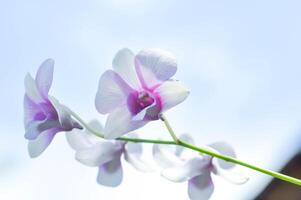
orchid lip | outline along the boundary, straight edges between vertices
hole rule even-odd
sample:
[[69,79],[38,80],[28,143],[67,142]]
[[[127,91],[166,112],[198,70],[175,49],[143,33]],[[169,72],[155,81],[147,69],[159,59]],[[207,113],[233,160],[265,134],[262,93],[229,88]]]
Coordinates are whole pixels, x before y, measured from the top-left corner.
[[128,107],[132,114],[135,115],[141,111],[145,108],[152,105],[155,101],[155,100],[152,94],[146,91],[142,91],[140,92],[136,91],[132,93],[128,96],[127,102],[128,106]]

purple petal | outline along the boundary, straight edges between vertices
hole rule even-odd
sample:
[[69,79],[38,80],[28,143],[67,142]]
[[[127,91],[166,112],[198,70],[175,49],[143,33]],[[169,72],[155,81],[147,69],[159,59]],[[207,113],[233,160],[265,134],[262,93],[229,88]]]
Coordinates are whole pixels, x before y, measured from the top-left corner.
[[140,143],[136,143],[128,142],[125,145],[125,153],[124,151],[125,160],[130,163],[133,167],[142,172],[147,172],[151,171],[150,167],[141,159],[142,153],[142,146]]
[[24,81],[26,94],[33,102],[38,103],[44,102],[44,100],[40,93],[38,89],[35,81],[30,74],[27,74]]
[[135,56],[132,52],[132,51],[126,48],[125,48],[118,51],[113,60],[113,68],[129,85],[133,88],[137,89],[141,88],[141,86],[136,73],[135,68],[134,62]]
[[75,121],[71,118],[71,115],[69,109],[65,106],[59,103],[54,97],[50,96],[49,95],[49,99],[51,103],[55,109],[58,115],[58,118],[60,123],[62,127],[65,131],[69,131],[73,129],[74,128],[82,129],[82,127]]
[[62,131],[58,128],[54,128],[46,130],[40,134],[39,135],[35,140],[30,140],[28,144],[28,151],[31,158],[34,158],[40,155],[49,145],[53,139],[56,133],[60,131]]
[[31,140],[33,140],[37,138],[39,134],[48,129],[55,128],[59,128],[60,126],[60,124],[58,120],[50,120],[46,119],[42,121],[33,121],[27,124],[25,134],[25,138]]
[[[39,106],[39,105],[34,102],[26,95],[24,95],[24,99],[23,103],[24,109],[24,126],[26,127],[28,123],[36,119],[38,115],[40,120],[44,119],[46,118],[45,114],[44,116],[42,116],[43,114]],[[39,114],[40,112],[40,116]]]
[[160,113],[161,107],[160,108],[161,104],[159,97],[154,96],[148,92],[144,91],[137,92],[135,91],[128,96],[127,101],[127,106],[129,110],[132,114],[133,116],[133,120],[144,120],[142,119],[149,120],[158,120],[158,114]]
[[132,120],[137,121],[143,120],[146,116],[147,112],[147,110],[153,105],[149,106],[145,108],[138,113],[132,117]]
[[46,122],[44,121],[33,121],[29,123],[28,123],[25,130],[25,135],[24,137],[29,140],[32,140],[36,139],[41,132],[38,128],[41,123]]
[[214,190],[214,186],[209,172],[204,174],[200,175],[193,178],[189,180],[188,187],[188,193],[191,200],[208,200],[211,196]]
[[162,85],[158,87],[155,91],[158,95],[160,98],[162,106],[162,112],[163,112],[173,107],[182,102],[186,99],[189,94],[189,92],[185,86],[181,83],[177,81],[167,81],[162,84]]
[[[236,155],[233,147],[227,143],[223,142],[216,142],[209,145],[208,146],[212,148],[218,152],[219,153],[227,156],[234,157],[235,159]],[[226,161],[215,158],[214,159],[218,160],[217,164],[220,165],[218,166],[224,169],[228,169],[231,168],[235,166],[235,164],[230,162],[226,162]]]
[[100,166],[99,167],[97,179],[97,182],[102,185],[112,187],[116,187],[121,184],[123,176],[123,172],[121,164],[120,157],[115,158],[115,159]]
[[203,173],[205,169],[205,171],[207,171],[210,163],[207,159],[203,159],[200,157],[196,157],[194,158],[189,160],[179,165],[175,165],[169,168],[164,169],[161,174],[164,177],[171,181],[178,182],[182,182],[187,180],[195,176],[197,176]]
[[133,91],[129,85],[115,72],[111,70],[107,70],[101,77],[99,81],[99,85],[95,100],[95,104],[96,108],[101,114],[105,114],[113,111],[117,108],[121,106],[126,104],[127,98],[128,95]]
[[122,153],[116,154],[120,149],[115,149],[117,148],[114,142],[102,140],[90,147],[82,149],[78,149],[76,153],[76,159],[80,162],[88,166],[99,166],[112,160],[119,156]]
[[114,139],[125,134],[130,132],[141,127],[145,125],[148,121],[144,121],[142,120],[138,121],[132,120],[132,116],[129,110],[125,107],[121,107],[113,112],[109,115],[106,122],[104,131],[104,135],[106,139]]
[[141,51],[136,55],[135,64],[137,74],[140,81],[143,86],[146,87],[150,88],[165,81],[169,79],[176,73],[177,67],[176,58],[170,53],[169,52],[158,49],[146,49]]
[[44,99],[48,99],[48,93],[50,89],[52,83],[53,77],[54,64],[54,60],[52,59],[47,59],[41,64],[38,70],[36,77],[36,84],[38,89],[40,93],[44,98]]

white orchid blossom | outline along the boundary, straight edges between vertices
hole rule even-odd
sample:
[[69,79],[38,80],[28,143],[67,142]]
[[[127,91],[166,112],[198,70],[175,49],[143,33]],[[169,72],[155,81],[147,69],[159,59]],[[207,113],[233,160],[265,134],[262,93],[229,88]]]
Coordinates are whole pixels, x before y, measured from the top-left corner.
[[[122,141],[114,140],[105,140],[101,138],[97,137],[88,131],[72,130],[74,131],[66,133],[67,140],[70,145],[76,152],[75,156],[78,161],[85,165],[93,167],[98,167],[98,171],[97,182],[102,185],[113,187],[119,186],[122,181],[123,175],[122,163],[121,160],[121,156],[124,155],[124,159],[134,167],[138,170],[143,172],[147,172],[151,170],[149,166],[141,159],[142,151],[142,145],[134,143]],[[95,121],[90,122],[89,126],[100,132],[102,131],[102,127],[100,123],[94,120]],[[136,135],[132,134],[130,135],[133,137]]]
[[101,76],[95,101],[96,109],[102,114],[109,114],[105,126],[104,133],[105,138],[109,139],[113,139],[139,128],[153,120],[158,120],[161,113],[171,108],[185,100],[189,93],[182,83],[171,79],[176,72],[177,66],[176,58],[169,52],[158,49],[146,49],[141,51],[135,56],[130,49],[121,49],[116,55],[113,61],[113,70],[108,70]]
[[[235,184],[243,184],[249,179],[238,174],[233,171],[234,164],[206,155],[201,155],[178,146],[175,148],[166,145],[158,144],[153,145],[153,155],[155,160],[162,168],[161,175],[171,181],[180,182],[188,181],[188,193],[191,200],[204,200],[209,199],[214,190],[214,185],[211,176],[213,174],[220,176]],[[235,157],[235,153],[232,147],[226,143],[222,142],[217,142],[210,145],[206,148],[214,152],[216,152],[233,157]],[[183,135],[179,138],[192,144],[193,142],[189,135]]]

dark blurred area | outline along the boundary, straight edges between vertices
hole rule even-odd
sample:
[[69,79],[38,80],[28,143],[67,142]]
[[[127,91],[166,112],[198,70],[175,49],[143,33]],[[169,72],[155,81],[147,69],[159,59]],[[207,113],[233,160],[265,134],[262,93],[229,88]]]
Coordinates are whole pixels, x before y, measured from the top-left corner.
[[[293,184],[282,181],[277,179],[273,179],[273,180],[255,200],[301,200],[301,187]],[[300,153],[294,157],[293,158],[283,169],[281,173],[297,178],[301,179],[301,153]]]

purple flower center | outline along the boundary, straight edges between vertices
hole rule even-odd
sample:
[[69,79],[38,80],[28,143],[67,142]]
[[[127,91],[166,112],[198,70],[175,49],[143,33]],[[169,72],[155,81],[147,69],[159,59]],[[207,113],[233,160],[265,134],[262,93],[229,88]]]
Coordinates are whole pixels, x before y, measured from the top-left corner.
[[128,98],[127,103],[128,101],[128,107],[132,114],[136,115],[138,113],[145,108],[153,104],[155,100],[154,99],[147,91],[143,91],[139,92],[136,91],[136,92],[131,93]]
[[137,104],[139,104],[139,107],[142,109],[150,105],[154,102],[154,99],[151,97],[150,96],[147,92],[143,91],[143,92],[138,93]]

